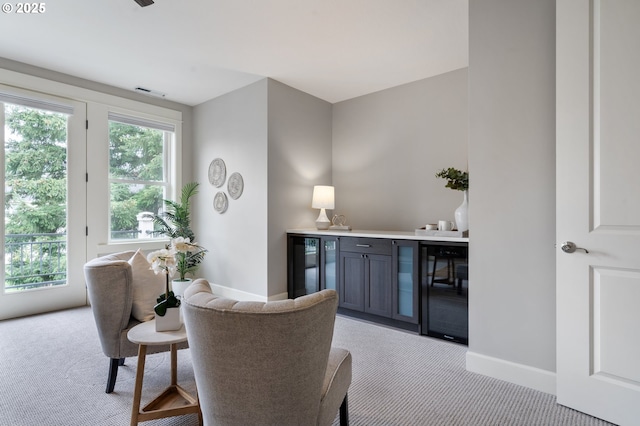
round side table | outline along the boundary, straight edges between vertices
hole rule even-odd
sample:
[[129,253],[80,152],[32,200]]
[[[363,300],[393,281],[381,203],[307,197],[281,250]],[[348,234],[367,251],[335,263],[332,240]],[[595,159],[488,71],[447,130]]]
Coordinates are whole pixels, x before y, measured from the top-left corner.
[[[178,330],[174,331],[156,332],[154,319],[137,325],[128,331],[127,337],[130,341],[139,345],[137,367],[131,421],[131,426],[136,426],[138,422],[193,413],[198,413],[200,425],[203,423],[198,398],[191,395],[177,384],[177,344],[188,340],[184,325]],[[140,405],[147,348],[150,345],[165,345],[170,344],[171,362],[171,379],[170,386],[157,397],[140,410]]]

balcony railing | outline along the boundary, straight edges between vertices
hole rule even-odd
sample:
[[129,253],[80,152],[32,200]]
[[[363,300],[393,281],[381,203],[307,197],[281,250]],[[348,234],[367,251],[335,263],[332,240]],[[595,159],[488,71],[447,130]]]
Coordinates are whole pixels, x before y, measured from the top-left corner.
[[[15,291],[60,285],[65,284],[67,277],[67,260],[66,233],[38,233],[34,234],[5,234],[5,290],[10,291]],[[135,229],[131,230],[112,231],[111,238],[117,240],[128,240],[140,238],[153,238],[152,232]]]
[[61,285],[66,283],[67,272],[66,249],[66,233],[43,233],[39,234],[5,234],[5,290],[14,291]]

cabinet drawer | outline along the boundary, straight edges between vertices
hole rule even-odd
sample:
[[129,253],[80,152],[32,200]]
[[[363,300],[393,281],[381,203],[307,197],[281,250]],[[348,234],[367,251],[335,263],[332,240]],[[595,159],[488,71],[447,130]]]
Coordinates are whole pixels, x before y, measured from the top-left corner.
[[349,237],[343,237],[340,241],[340,251],[351,252],[355,252],[369,254],[374,254],[391,255],[392,251],[392,240],[388,239],[367,238]]

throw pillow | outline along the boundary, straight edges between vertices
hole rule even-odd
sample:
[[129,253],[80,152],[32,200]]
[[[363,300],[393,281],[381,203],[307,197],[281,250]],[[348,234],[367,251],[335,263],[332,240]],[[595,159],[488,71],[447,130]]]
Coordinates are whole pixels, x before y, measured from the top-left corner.
[[155,274],[145,256],[140,249],[128,261],[132,268],[133,291],[132,316],[139,321],[148,321],[154,318],[155,314],[153,309],[156,304],[157,297],[165,291],[165,274]]

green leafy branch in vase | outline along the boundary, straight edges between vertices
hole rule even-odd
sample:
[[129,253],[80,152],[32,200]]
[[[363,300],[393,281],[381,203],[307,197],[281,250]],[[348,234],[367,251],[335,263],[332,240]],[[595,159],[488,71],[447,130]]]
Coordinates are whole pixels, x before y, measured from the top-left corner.
[[469,176],[468,172],[459,170],[451,167],[450,168],[444,169],[438,172],[435,176],[438,178],[442,178],[447,180],[445,187],[455,190],[465,191],[469,189]]

